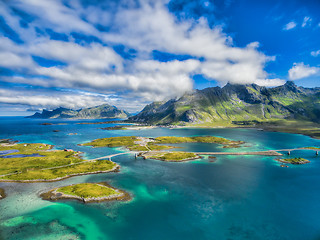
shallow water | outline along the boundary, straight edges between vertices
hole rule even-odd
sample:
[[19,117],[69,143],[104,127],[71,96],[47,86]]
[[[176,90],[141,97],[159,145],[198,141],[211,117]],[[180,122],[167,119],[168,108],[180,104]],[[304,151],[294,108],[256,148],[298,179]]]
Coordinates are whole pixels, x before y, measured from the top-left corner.
[[43,155],[37,154],[27,154],[29,155],[23,154],[15,154],[13,155],[0,155],[0,158],[16,158],[31,157],[44,157]]
[[[121,165],[121,172],[81,176],[70,178],[63,181],[51,183],[0,183],[0,187],[5,189],[8,197],[0,201],[0,236],[5,239],[223,239],[319,239],[320,193],[320,157],[315,156],[314,151],[299,150],[291,153],[291,157],[304,157],[312,162],[308,164],[281,168],[279,162],[273,161],[275,157],[257,156],[218,156],[217,161],[213,163],[206,157],[192,162],[174,163],[151,160],[135,159],[133,154],[118,156],[112,159]],[[201,151],[254,151],[293,148],[307,146],[320,146],[320,141],[306,136],[291,134],[259,131],[252,129],[170,129],[161,128],[145,130],[123,130],[107,131],[99,128],[116,125],[114,124],[88,125],[75,124],[82,121],[68,120],[64,121],[50,120],[39,120],[16,118],[0,118],[0,138],[10,138],[24,142],[42,142],[56,145],[57,149],[71,148],[78,151],[82,151],[85,158],[93,158],[122,151],[122,149],[96,148],[77,146],[77,144],[103,137],[120,136],[185,136],[208,135],[224,137],[234,140],[242,140],[246,142],[240,149],[222,149],[219,145],[192,143],[178,145],[183,148],[176,150]],[[86,204],[74,201],[66,201],[55,203],[42,200],[38,197],[40,193],[55,187],[84,182],[98,182],[106,181],[112,185],[127,191],[134,197],[131,202],[113,202]],[[44,122],[65,123],[67,125],[39,125]],[[76,135],[68,135],[68,133],[79,133]]]
[[12,153],[18,152],[18,150],[3,150],[5,151],[0,151],[0,156],[1,158],[3,154],[4,155]]

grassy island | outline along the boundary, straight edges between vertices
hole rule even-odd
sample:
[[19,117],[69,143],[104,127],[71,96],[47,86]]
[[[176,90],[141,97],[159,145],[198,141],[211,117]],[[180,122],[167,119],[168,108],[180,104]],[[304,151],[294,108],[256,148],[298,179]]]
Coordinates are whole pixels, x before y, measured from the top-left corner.
[[201,157],[197,155],[198,154],[187,152],[145,152],[147,153],[142,153],[141,156],[145,159],[152,159],[164,161],[177,162],[187,161],[197,159]]
[[49,191],[49,192],[41,194],[41,196],[44,200],[48,200],[55,201],[62,199],[73,199],[81,201],[85,203],[92,202],[110,201],[115,200],[130,200],[130,195],[123,191],[112,187],[106,183],[102,182],[103,183],[83,183],[57,188]]
[[306,149],[316,150],[320,150],[320,147],[303,147]]
[[6,197],[4,189],[0,188],[0,200]]
[[79,144],[83,146],[104,147],[125,147],[132,151],[151,151],[151,150],[155,151],[169,149],[174,147],[169,146],[157,145],[153,138],[149,138],[130,136],[125,136],[123,137],[114,137],[98,139],[92,141],[92,142],[81,144]]
[[114,171],[118,169],[118,165],[111,161],[103,160],[84,160],[79,156],[81,152],[76,152],[72,150],[50,150],[54,147],[52,145],[36,143],[31,144],[22,143],[18,144],[0,144],[0,151],[6,151],[6,154],[0,156],[0,181],[18,181],[25,182],[48,181],[55,181],[77,175]]
[[297,164],[297,165],[300,164],[305,164],[310,162],[310,161],[303,158],[288,158],[284,159],[278,159],[276,160],[282,163]]
[[234,141],[223,138],[210,136],[188,137],[178,137],[168,136],[153,138],[142,137],[128,136],[123,137],[114,137],[98,139],[92,141],[88,143],[81,144],[82,146],[105,147],[125,147],[132,151],[156,151],[168,149],[176,147],[171,146],[163,145],[164,144],[192,143],[214,143],[223,145],[225,147],[238,147],[245,142],[241,141]]

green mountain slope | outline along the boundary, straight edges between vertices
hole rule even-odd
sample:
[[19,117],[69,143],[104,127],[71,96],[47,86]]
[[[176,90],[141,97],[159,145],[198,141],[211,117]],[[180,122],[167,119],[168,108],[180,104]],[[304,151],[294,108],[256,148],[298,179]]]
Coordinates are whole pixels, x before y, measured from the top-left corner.
[[293,82],[289,81],[282,86],[271,88],[262,87],[255,84],[243,85],[228,84],[222,88],[218,87],[208,88],[201,90],[196,90],[190,93],[185,94],[180,98],[175,100],[173,99],[166,102],[155,102],[146,106],[140,113],[135,116],[129,118],[130,121],[150,123],[151,124],[184,124],[221,123],[229,123],[241,121],[266,121],[278,119],[290,119],[320,122],[320,88],[310,88],[297,87]]
[[108,105],[109,104],[104,104],[99,106],[88,108],[76,110],[67,109],[61,107],[51,111],[43,110],[42,113],[35,113],[34,115],[27,117],[30,118],[40,118],[44,119],[55,118],[63,118],[84,119],[92,119],[113,118],[127,118],[129,115],[126,111],[120,110],[114,106]]

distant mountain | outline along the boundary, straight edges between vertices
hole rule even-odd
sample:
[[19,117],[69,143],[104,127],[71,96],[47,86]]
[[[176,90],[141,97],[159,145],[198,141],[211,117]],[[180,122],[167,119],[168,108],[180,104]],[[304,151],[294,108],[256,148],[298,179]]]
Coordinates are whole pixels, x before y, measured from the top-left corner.
[[62,118],[83,119],[92,119],[113,118],[126,118],[130,115],[126,111],[120,110],[114,106],[108,105],[109,104],[104,104],[99,106],[88,108],[76,110],[69,109],[61,107],[51,111],[45,110],[42,111],[42,113],[38,113],[38,112],[33,115],[28,117],[29,118],[36,118],[47,119]]
[[212,123],[219,123],[249,121],[267,121],[277,119],[294,119],[311,121],[320,123],[320,88],[308,88],[298,87],[291,81],[288,82],[282,86],[271,88],[262,87],[255,84],[244,85],[232,84],[229,83],[222,88],[218,87],[207,88],[202,90],[196,90],[190,93],[187,93],[178,99],[172,99],[166,102],[155,102],[148,105],[138,114],[129,118],[130,121],[147,123],[152,124],[184,124],[189,123],[193,124]]

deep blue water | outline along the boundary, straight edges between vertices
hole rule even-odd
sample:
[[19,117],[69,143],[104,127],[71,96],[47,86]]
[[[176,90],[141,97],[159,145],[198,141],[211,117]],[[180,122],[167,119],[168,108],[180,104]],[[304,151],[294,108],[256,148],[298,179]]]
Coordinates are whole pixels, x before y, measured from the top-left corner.
[[[256,156],[218,156],[217,161],[212,163],[206,158],[186,163],[172,163],[150,160],[135,159],[133,155],[123,155],[112,159],[121,165],[120,172],[75,177],[54,183],[0,183],[0,187],[6,190],[8,197],[0,201],[0,236],[5,239],[146,239],[288,239],[307,239],[316,240],[320,239],[320,156],[316,157],[314,151],[294,151],[291,156],[304,157],[312,162],[308,164],[281,168],[279,163],[274,161],[274,157]],[[120,149],[83,147],[76,145],[98,138],[116,136],[181,136],[208,135],[224,137],[234,140],[242,140],[247,143],[239,149],[224,149],[214,144],[180,144],[183,150],[196,151],[243,151],[293,148],[307,146],[320,146],[320,141],[303,135],[259,131],[254,129],[171,129],[159,128],[147,130],[123,130],[107,131],[99,128],[116,125],[115,124],[87,125],[76,124],[80,120],[40,120],[17,118],[0,118],[0,138],[10,138],[28,143],[40,142],[54,144],[57,149],[71,148],[78,151],[82,151],[85,158],[92,158],[126,150]],[[106,181],[112,185],[127,191],[134,197],[131,202],[115,202],[88,204],[70,201],[56,203],[40,200],[39,194],[54,187],[83,182],[98,182]],[[63,123],[63,125],[39,125],[44,122]],[[78,135],[67,135],[75,132]]]

